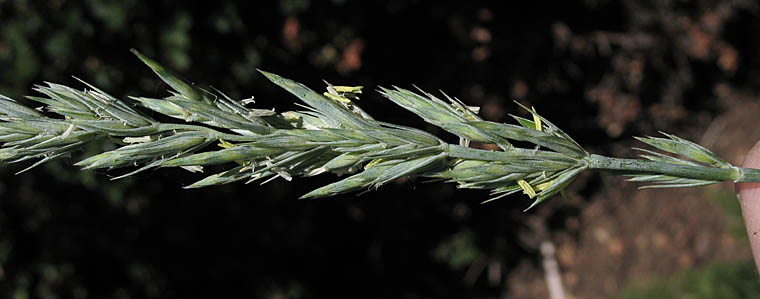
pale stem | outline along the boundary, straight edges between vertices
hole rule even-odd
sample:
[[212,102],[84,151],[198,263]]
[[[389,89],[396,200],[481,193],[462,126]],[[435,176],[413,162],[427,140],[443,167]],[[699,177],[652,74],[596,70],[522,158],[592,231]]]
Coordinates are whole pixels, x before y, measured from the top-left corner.
[[[580,163],[585,163],[591,169],[613,172],[617,174],[650,174],[655,175],[659,174],[677,177],[713,181],[752,182],[760,182],[760,170],[751,168],[731,167],[724,168],[704,166],[694,166],[644,160],[613,158],[592,154],[583,158],[570,158],[558,153],[545,151],[530,151],[530,154],[540,157],[559,159],[576,160]],[[513,161],[516,157],[507,152],[481,150],[454,145],[447,145],[445,149],[451,158],[456,158],[489,161]]]
[[661,174],[684,178],[715,181],[752,182],[760,182],[760,170],[756,169],[736,167],[724,168],[720,168],[704,166],[693,166],[634,159],[627,159],[613,158],[592,154],[584,159],[588,164],[590,169],[605,170],[635,174]]

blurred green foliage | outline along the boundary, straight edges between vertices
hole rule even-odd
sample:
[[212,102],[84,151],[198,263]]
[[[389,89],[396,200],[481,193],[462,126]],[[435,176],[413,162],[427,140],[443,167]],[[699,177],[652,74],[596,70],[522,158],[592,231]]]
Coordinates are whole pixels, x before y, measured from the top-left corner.
[[755,264],[751,261],[724,263],[716,263],[697,269],[687,270],[672,278],[647,282],[631,283],[621,291],[619,299],[650,298],[673,299],[709,299],[713,298],[732,299],[740,299],[760,298],[760,285]]
[[727,230],[734,239],[742,241],[747,246],[749,246],[749,241],[745,226],[743,221],[740,204],[736,198],[736,194],[727,189],[721,188],[707,188],[705,191],[705,197],[709,199],[718,209],[724,212],[726,222]]
[[[689,299],[723,298],[728,299],[751,298],[760,298],[760,278],[753,260],[729,262],[714,262],[702,267],[685,270],[671,277],[663,278],[653,278],[628,282],[623,288],[619,296],[620,299],[639,298]],[[742,218],[741,210],[735,194],[723,188],[705,188],[705,195],[716,207],[724,212],[727,223],[727,232],[732,236],[749,247],[746,231]]]
[[460,232],[450,236],[449,239],[444,241],[437,246],[433,254],[439,260],[448,264],[452,269],[461,270],[472,264],[478,257],[480,253],[475,243],[471,232]]

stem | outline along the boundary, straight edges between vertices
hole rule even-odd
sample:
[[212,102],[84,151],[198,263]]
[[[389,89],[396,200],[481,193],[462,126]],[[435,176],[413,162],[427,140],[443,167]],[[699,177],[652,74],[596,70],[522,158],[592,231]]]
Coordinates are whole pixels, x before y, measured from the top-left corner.
[[740,168],[743,172],[743,177],[737,182],[750,182],[755,183],[760,182],[760,169],[746,168]]
[[550,159],[554,161],[564,162],[570,164],[574,164],[579,163],[580,159],[573,158],[563,154],[549,151],[537,150],[528,150],[519,148],[515,148],[508,152],[486,150],[471,148],[453,144],[442,144],[443,150],[448,152],[448,156],[454,158],[490,161],[502,161],[507,162],[514,161],[516,158],[528,156],[540,159]]
[[735,167],[725,168],[720,168],[705,166],[693,166],[634,159],[629,159],[611,158],[593,154],[585,158],[585,159],[591,169],[617,171],[634,174],[642,173],[663,174],[677,177],[715,181],[752,182],[760,182],[760,170],[756,169]]

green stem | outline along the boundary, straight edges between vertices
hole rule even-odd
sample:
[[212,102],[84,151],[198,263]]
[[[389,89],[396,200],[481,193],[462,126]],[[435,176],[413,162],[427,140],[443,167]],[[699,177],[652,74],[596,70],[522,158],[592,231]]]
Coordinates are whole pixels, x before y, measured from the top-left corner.
[[755,183],[760,182],[760,171],[759,169],[747,168],[740,168],[743,172],[743,177],[738,181],[741,182],[751,182]]
[[760,182],[760,170],[756,169],[735,167],[727,168],[720,168],[704,166],[693,166],[634,159],[623,159],[606,157],[592,154],[584,159],[588,164],[590,169],[605,170],[636,174],[661,174],[684,178],[717,181],[750,182]]
[[472,148],[451,144],[443,144],[442,146],[443,150],[447,152],[449,157],[454,158],[490,161],[500,161],[509,162],[522,157],[530,157],[540,159],[549,159],[553,161],[562,162],[570,164],[576,164],[579,160],[560,153],[550,151],[538,150],[528,150],[519,148],[515,148],[507,152],[486,150]]

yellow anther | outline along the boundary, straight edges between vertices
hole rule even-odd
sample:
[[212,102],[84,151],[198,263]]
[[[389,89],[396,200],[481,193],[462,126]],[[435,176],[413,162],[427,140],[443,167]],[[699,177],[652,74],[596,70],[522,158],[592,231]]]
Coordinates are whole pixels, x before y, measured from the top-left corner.
[[532,108],[532,112],[533,118],[535,124],[536,130],[541,131],[542,131],[542,124],[541,120],[534,107],[530,107]]
[[237,145],[228,142],[222,139],[219,139],[220,143],[217,145],[220,147],[227,149],[235,147]]
[[343,93],[350,93],[361,94],[363,86],[331,86],[336,92]]
[[542,191],[547,189],[554,183],[553,180],[551,181],[546,182],[536,185],[536,187],[534,189],[537,191]]
[[523,180],[518,180],[517,183],[523,190],[523,193],[527,195],[532,199],[533,198],[537,195],[535,191],[530,185],[527,181]]
[[322,94],[331,99],[339,102],[348,104],[352,103],[350,99],[337,95],[332,94],[328,92],[325,92]]
[[384,161],[384,159],[380,158],[379,159],[375,159],[370,162],[364,166],[364,168],[365,170],[370,168]]

